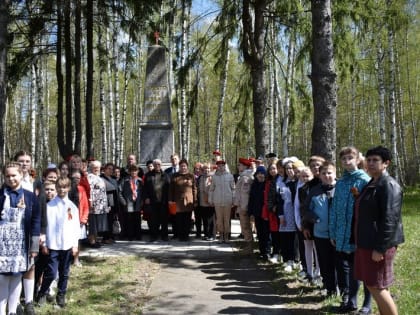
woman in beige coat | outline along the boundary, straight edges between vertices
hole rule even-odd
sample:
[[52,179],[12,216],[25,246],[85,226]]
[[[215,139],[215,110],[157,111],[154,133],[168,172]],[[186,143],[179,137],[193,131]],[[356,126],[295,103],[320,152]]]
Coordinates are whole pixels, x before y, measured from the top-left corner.
[[224,243],[228,242],[230,231],[230,219],[231,209],[233,205],[233,197],[235,188],[235,184],[233,175],[226,171],[225,165],[225,161],[221,160],[216,162],[217,166],[217,170],[213,176],[209,191],[209,204],[215,207],[216,215],[216,220],[217,230],[219,231],[220,235],[219,243]]

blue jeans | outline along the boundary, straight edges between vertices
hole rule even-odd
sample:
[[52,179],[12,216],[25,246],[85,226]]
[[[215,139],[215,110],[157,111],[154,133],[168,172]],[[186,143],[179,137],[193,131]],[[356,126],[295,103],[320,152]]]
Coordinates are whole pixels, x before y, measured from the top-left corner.
[[49,257],[48,264],[45,270],[44,275],[43,281],[40,289],[39,294],[41,296],[46,294],[51,284],[56,277],[58,271],[59,280],[58,281],[58,290],[57,295],[65,295],[67,288],[70,267],[72,254],[72,249],[66,250],[53,250],[49,249]]

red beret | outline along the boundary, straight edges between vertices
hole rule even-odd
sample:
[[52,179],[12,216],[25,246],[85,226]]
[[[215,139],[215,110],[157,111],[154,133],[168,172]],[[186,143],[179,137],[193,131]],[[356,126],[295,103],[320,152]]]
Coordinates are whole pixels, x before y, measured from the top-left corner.
[[256,159],[252,157],[248,159],[250,160],[249,161],[252,163],[252,162],[256,162]]
[[218,160],[217,162],[216,160],[216,165],[220,165],[221,164],[225,165],[227,163],[223,160]]
[[221,154],[219,150],[215,150],[214,152],[213,150],[213,155],[220,156],[221,156]]
[[252,166],[251,165],[251,161],[249,159],[243,158],[239,158],[239,163],[244,165],[248,167]]

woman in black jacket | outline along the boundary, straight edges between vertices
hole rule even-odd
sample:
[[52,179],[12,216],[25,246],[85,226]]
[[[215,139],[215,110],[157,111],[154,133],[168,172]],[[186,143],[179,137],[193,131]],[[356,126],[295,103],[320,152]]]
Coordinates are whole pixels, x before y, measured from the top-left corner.
[[388,289],[394,280],[393,269],[393,262],[398,245],[404,242],[401,214],[402,198],[403,194],[400,185],[388,174],[387,169],[391,162],[391,152],[386,148],[379,146],[366,151],[366,159],[368,172],[372,179],[361,192],[352,192],[356,198],[355,207],[355,221],[354,230],[355,242],[357,247],[355,255],[355,277],[365,283],[377,303],[381,314],[398,314],[397,308]]

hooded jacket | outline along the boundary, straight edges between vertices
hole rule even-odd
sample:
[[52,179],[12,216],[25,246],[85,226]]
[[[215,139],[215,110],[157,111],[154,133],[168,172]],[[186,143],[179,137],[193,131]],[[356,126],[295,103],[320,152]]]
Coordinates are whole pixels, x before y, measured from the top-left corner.
[[340,252],[345,252],[349,253],[355,250],[355,245],[350,243],[352,219],[353,218],[355,195],[362,190],[371,178],[362,170],[355,170],[350,172],[345,171],[342,177],[337,181],[333,200],[329,215],[329,229],[330,239],[334,240],[336,244],[336,250]]

